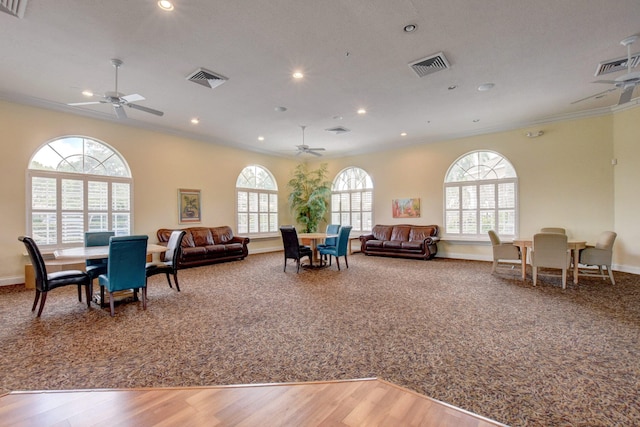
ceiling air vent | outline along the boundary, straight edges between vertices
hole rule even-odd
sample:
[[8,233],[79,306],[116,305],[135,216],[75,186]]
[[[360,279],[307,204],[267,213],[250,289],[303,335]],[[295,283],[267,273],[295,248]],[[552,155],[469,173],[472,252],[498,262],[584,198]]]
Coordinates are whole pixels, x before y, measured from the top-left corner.
[[448,62],[443,52],[440,52],[430,56],[411,63],[409,65],[416,73],[420,78],[425,76],[441,70],[447,69],[450,67]]
[[337,127],[325,129],[325,131],[332,132],[333,132],[337,135],[338,134],[346,133],[350,132],[350,130],[346,128],[340,126],[338,127]]
[[188,80],[201,85],[212,89],[224,83],[228,78],[218,74],[212,72],[203,68],[199,68],[188,76],[187,75],[187,80]]
[[21,19],[24,17],[24,13],[26,8],[27,0],[0,0],[0,11],[4,12],[17,17]]
[[[627,56],[619,58],[605,61],[598,64],[595,74],[596,77],[602,75],[615,72],[627,70]],[[640,52],[631,55],[631,68],[634,68],[640,64]]]

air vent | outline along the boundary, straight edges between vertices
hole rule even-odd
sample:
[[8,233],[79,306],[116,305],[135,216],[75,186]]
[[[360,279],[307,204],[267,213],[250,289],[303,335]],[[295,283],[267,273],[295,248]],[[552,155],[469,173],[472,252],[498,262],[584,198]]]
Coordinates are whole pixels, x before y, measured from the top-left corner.
[[0,11],[4,12],[17,17],[21,19],[24,17],[24,13],[26,8],[27,0],[0,0]]
[[409,65],[416,73],[420,78],[425,76],[441,70],[448,69],[450,66],[442,51],[430,56],[411,63]]
[[[628,66],[627,65],[627,56],[619,58],[605,61],[598,64],[595,74],[596,77],[606,74],[621,71],[626,71]],[[640,64],[640,52],[631,55],[631,68],[634,68]]]
[[187,80],[188,80],[201,85],[212,89],[224,83],[228,78],[218,74],[212,72],[203,68],[199,68],[188,76],[187,75]]
[[332,132],[333,132],[337,135],[338,134],[346,133],[350,132],[350,130],[346,128],[342,127],[335,127],[333,128],[325,129],[325,131]]

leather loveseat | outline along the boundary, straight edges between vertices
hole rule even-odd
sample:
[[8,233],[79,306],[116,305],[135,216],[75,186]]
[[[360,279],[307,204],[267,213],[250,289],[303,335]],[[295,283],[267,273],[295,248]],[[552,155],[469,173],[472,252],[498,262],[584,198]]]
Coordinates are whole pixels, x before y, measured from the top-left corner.
[[[186,233],[182,241],[181,248],[181,252],[178,262],[178,268],[190,267],[209,264],[223,261],[244,259],[248,254],[248,244],[251,239],[244,237],[234,236],[232,229],[228,226],[221,226],[217,227],[192,227],[183,229]],[[171,229],[159,229],[157,232],[158,241],[160,245],[166,245],[173,230]]]
[[362,252],[367,255],[373,255],[403,257],[421,259],[427,260],[432,258],[437,254],[438,230],[438,225],[414,225],[402,224],[400,225],[375,225],[372,230],[371,234],[360,236],[361,248]]

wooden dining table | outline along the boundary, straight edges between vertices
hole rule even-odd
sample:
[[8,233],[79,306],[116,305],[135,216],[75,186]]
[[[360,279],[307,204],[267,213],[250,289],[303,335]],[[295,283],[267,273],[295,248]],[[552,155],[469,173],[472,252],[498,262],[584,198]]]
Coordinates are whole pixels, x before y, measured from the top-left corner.
[[[513,244],[514,245],[520,248],[521,254],[521,273],[522,281],[526,279],[527,252],[533,245],[533,238],[528,238],[522,239],[514,239]],[[573,283],[578,285],[578,276],[579,270],[578,266],[579,258],[579,250],[586,248],[586,241],[568,241],[568,249],[572,251],[573,263]]]
[[314,261],[318,261],[320,260],[317,247],[319,241],[323,241],[328,238],[337,238],[339,234],[329,234],[322,232],[315,232],[313,233],[298,233],[298,238],[304,243],[309,242],[312,250]]
[[[62,249],[54,251],[54,258],[64,260],[77,259],[99,259],[108,258],[109,254],[109,245],[105,246],[77,247]],[[155,244],[147,244],[147,255],[159,254],[167,250],[166,246]]]

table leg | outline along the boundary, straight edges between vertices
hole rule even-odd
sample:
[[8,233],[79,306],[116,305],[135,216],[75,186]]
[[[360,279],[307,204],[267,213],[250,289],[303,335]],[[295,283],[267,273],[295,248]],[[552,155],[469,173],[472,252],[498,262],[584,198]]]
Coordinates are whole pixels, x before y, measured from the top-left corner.
[[526,275],[527,255],[527,247],[523,245],[523,246],[520,247],[521,251],[521,270],[522,268],[521,274],[522,280],[526,280]]
[[574,262],[573,271],[573,277],[574,275],[573,282],[574,284],[578,284],[579,264],[578,266],[579,260],[579,250],[574,248],[573,253],[573,264]]

